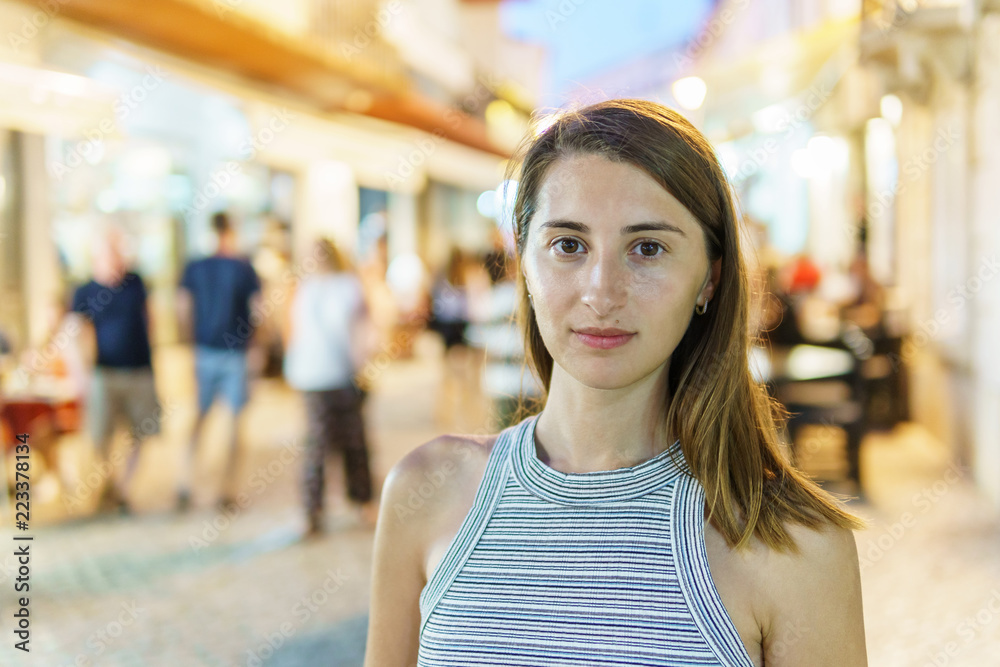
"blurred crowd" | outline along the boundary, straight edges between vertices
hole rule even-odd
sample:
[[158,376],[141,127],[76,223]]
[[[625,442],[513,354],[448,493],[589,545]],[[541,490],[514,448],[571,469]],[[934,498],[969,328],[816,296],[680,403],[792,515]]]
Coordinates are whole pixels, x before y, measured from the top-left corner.
[[[258,377],[278,377],[301,395],[306,415],[306,450],[301,471],[302,501],[310,535],[323,532],[326,464],[333,454],[343,463],[348,496],[366,522],[375,522],[378,491],[373,481],[363,407],[386,364],[411,357],[421,331],[430,331],[440,340],[442,376],[436,416],[441,429],[462,428],[460,416],[475,412],[486,398],[493,427],[500,429],[514,421],[522,399],[539,393],[523,362],[523,350],[514,320],[517,298],[510,262],[498,233],[494,249],[478,254],[456,247],[436,272],[413,255],[389,264],[385,235],[370,242],[368,252],[353,257],[328,238],[315,238],[301,258],[294,262],[284,234],[267,235],[254,253],[244,253],[236,220],[223,211],[211,217],[214,252],[186,263],[173,295],[179,343],[192,349],[196,410],[178,466],[175,505],[179,512],[191,507],[193,471],[209,413],[217,404],[229,437],[218,505],[240,503],[237,476],[245,446],[243,412]],[[15,433],[29,432],[42,467],[57,476],[64,492],[75,486],[73,475],[56,461],[59,436],[78,431],[86,435],[99,476],[99,511],[130,512],[130,487],[144,441],[159,434],[164,410],[157,391],[152,296],[134,267],[129,234],[108,220],[91,238],[89,279],[67,287],[65,297],[53,301],[47,339],[40,345],[17,351],[0,331],[0,403],[5,439]],[[114,447],[116,437],[128,439],[126,447]]]
[[[416,254],[389,260],[385,235],[372,240],[364,253],[346,253],[328,238],[317,238],[295,263],[283,234],[266,235],[253,254],[244,254],[236,222],[223,211],[211,217],[215,252],[186,263],[174,299],[180,342],[192,348],[197,407],[175,480],[177,510],[191,506],[193,470],[208,413],[218,403],[230,433],[219,504],[239,503],[236,475],[244,448],[241,416],[257,377],[279,377],[301,395],[306,415],[306,451],[301,470],[302,504],[310,535],[323,531],[327,464],[333,454],[343,464],[348,496],[365,520],[375,522],[378,492],[372,476],[363,405],[386,365],[412,356],[421,333],[430,331],[439,344],[441,378],[434,419],[441,430],[467,430],[468,417],[487,404],[490,429],[498,430],[517,422],[541,389],[525,363],[524,348],[515,318],[520,298],[508,246],[499,231],[487,252],[453,246],[440,267],[428,267]],[[58,435],[82,429],[92,445],[95,468],[102,471],[101,509],[128,512],[129,487],[144,440],[159,433],[162,414],[154,376],[152,310],[143,278],[130,267],[127,233],[110,224],[92,237],[90,280],[68,289],[66,299],[53,305],[49,340],[34,349],[14,350],[1,331],[3,427],[9,433],[30,432],[46,468],[63,475],[54,458]],[[894,330],[883,290],[869,273],[862,226],[857,253],[846,273],[826,273],[807,254],[783,257],[757,239],[752,322],[762,365],[755,369],[783,403],[801,403],[781,395],[796,380],[865,375],[864,428],[876,425],[879,400],[889,426],[904,417],[898,382],[901,332]],[[841,372],[793,365],[787,352],[799,346],[830,348],[851,356]],[[129,435],[125,454],[111,445],[118,428]],[[882,354],[882,370],[871,371],[872,359]],[[839,422],[823,412],[826,423]],[[762,231],[750,221],[750,233]]]

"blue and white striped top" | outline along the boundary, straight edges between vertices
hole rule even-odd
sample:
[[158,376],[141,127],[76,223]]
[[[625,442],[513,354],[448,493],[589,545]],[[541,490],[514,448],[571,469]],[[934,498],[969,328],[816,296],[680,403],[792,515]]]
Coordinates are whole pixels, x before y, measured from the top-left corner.
[[421,628],[418,667],[500,666],[519,667],[637,665],[671,667],[714,665],[754,667],[711,579],[704,540],[704,489],[685,469],[679,443],[635,467],[586,473],[561,473],[538,460],[533,436],[537,415],[503,431],[494,445],[472,507],[420,595]]

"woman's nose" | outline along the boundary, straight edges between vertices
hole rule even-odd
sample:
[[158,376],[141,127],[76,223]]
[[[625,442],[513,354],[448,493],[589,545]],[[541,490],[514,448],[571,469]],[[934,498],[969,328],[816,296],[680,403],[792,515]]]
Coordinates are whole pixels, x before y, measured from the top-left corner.
[[606,317],[623,307],[627,299],[627,281],[625,273],[627,269],[623,266],[620,258],[611,253],[593,253],[585,269],[582,301],[592,309],[598,317]]

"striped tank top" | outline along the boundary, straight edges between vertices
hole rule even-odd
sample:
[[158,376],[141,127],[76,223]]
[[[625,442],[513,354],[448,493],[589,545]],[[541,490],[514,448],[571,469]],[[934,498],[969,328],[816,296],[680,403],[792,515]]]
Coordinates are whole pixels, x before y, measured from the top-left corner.
[[538,460],[533,436],[537,415],[503,431],[493,446],[472,507],[421,593],[419,603],[421,618],[418,667],[500,666],[520,667],[637,665],[671,667],[712,665],[754,667],[723,604],[710,574],[704,540],[704,490],[687,472],[678,442],[655,457],[630,468],[584,473],[561,473]]

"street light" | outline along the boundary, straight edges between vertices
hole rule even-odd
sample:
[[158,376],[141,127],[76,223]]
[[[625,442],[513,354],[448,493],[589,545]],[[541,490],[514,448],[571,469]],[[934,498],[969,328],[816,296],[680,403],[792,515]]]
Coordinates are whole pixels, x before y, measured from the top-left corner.
[[674,97],[680,106],[688,110],[696,110],[700,108],[705,98],[707,91],[707,87],[704,81],[698,77],[693,76],[681,78],[675,81],[672,85],[672,92]]

